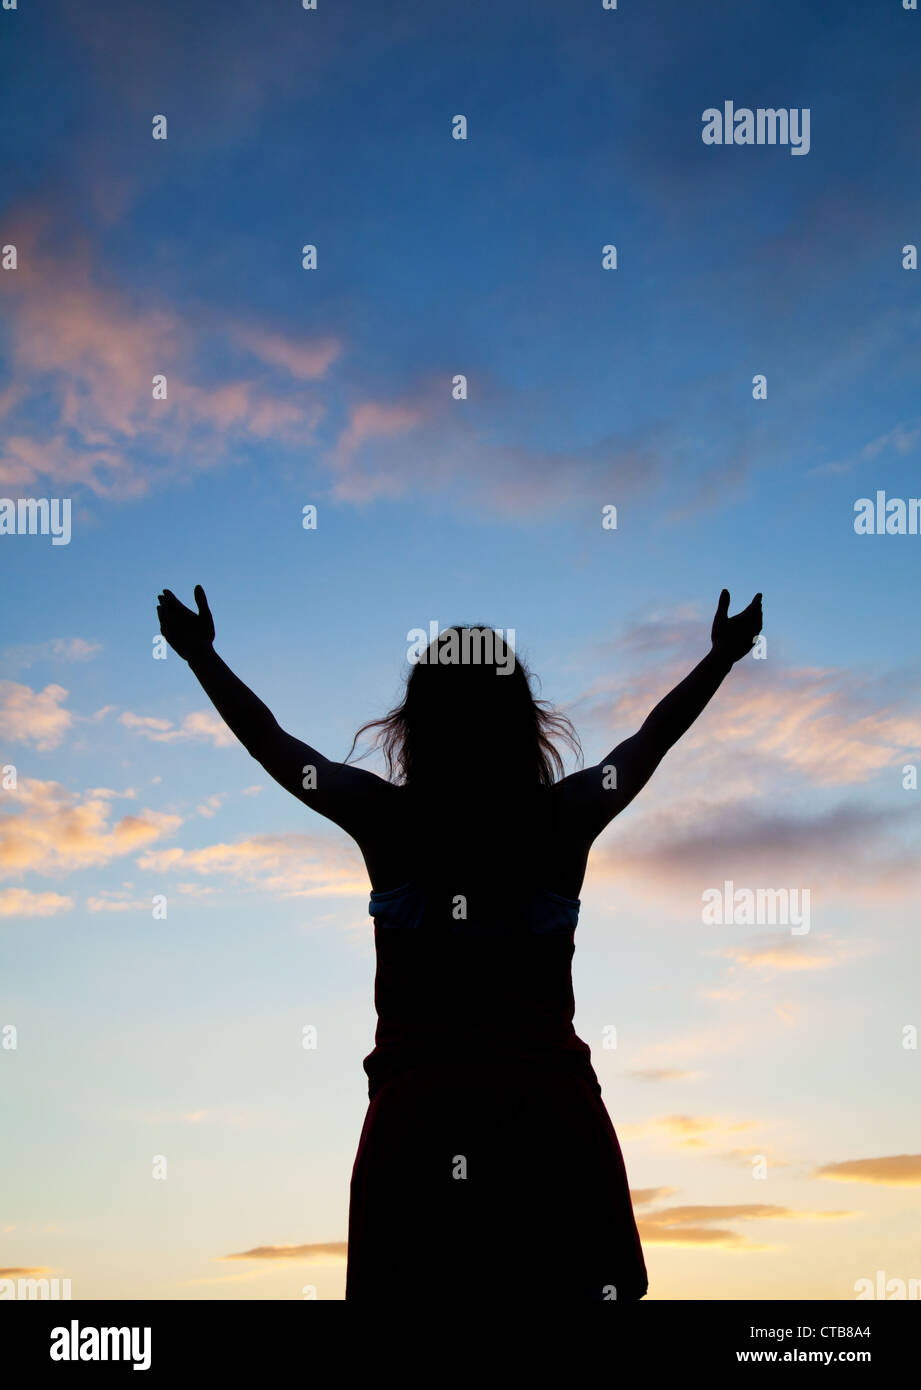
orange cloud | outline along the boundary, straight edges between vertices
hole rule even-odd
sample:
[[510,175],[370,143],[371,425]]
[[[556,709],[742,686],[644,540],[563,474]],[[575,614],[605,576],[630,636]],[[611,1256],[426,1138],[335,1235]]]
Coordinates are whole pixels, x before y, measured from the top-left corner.
[[785,937],[724,948],[716,954],[749,968],[782,971],[811,971],[827,969],[855,960],[873,949],[870,943],[840,940],[825,936],[798,938]]
[[366,895],[370,892],[358,852],[350,845],[299,833],[257,836],[231,843],[218,843],[196,850],[186,850],[179,847],[147,851],[137,860],[141,868],[162,873],[172,871],[191,872],[204,876],[215,875],[287,897],[338,896]]
[[701,1074],[691,1071],[666,1068],[649,1068],[631,1071],[628,1075],[635,1079],[650,1082],[660,1082],[695,1079]]
[[646,1244],[705,1247],[751,1253],[773,1248],[767,1245],[753,1243],[746,1237],[718,1223],[745,1221],[803,1220],[808,1221],[842,1219],[853,1214],[845,1211],[802,1211],[766,1204],[742,1204],[738,1205],[699,1205],[667,1208],[644,1214],[637,1224],[642,1241]]
[[0,736],[12,742],[30,742],[41,751],[47,751],[59,746],[73,722],[73,717],[69,711],[61,707],[68,694],[66,689],[56,684],[50,684],[41,691],[34,691],[30,686],[3,679],[0,683]]
[[631,1189],[630,1194],[633,1207],[647,1205],[672,1195],[677,1189],[665,1186],[635,1190]]
[[14,796],[5,799],[0,817],[0,873],[10,878],[28,872],[49,874],[101,865],[136,850],[172,832],[182,823],[179,816],[146,810],[110,823],[110,801],[117,793],[98,787],[82,796],[53,781],[23,780]]
[[33,892],[20,888],[0,889],[0,917],[46,917],[72,909],[74,902],[72,898],[52,892]]
[[310,1262],[343,1261],[347,1256],[347,1241],[298,1245],[270,1245],[224,1256],[218,1258],[222,1260],[264,1260],[285,1259],[304,1260]]
[[765,1159],[772,1168],[789,1166],[787,1160],[775,1156],[762,1140],[745,1147],[732,1143],[734,1136],[760,1129],[760,1125],[753,1121],[734,1121],[715,1118],[676,1114],[658,1117],[642,1124],[632,1125],[626,1124],[618,1125],[618,1131],[624,1139],[664,1139],[671,1148],[700,1150],[726,1161],[750,1163],[753,1158]]
[[921,1154],[898,1155],[855,1160],[827,1164],[815,1171],[814,1176],[838,1181],[887,1186],[921,1186]]
[[[788,667],[772,661],[750,661],[735,670],[719,692],[719,736],[715,739],[706,719],[688,733],[681,745],[694,750],[696,766],[706,765],[706,781],[728,787],[727,801],[750,782],[751,770],[740,765],[740,753],[756,763],[761,791],[770,773],[796,772],[812,785],[822,787],[858,785],[888,768],[895,777],[912,753],[921,756],[921,714],[906,705],[904,686],[887,687],[864,673],[841,668]],[[615,639],[597,645],[601,660],[630,676],[599,680],[567,708],[570,714],[608,732],[607,750],[636,729],[659,698],[698,661],[711,616],[694,606],[684,606],[627,624]]]
[[693,1117],[684,1115],[664,1116],[659,1122],[662,1128],[674,1135],[682,1138],[689,1143],[698,1143],[702,1134],[717,1129],[734,1132],[756,1128],[755,1123],[750,1121],[731,1123],[722,1122],[717,1120]]

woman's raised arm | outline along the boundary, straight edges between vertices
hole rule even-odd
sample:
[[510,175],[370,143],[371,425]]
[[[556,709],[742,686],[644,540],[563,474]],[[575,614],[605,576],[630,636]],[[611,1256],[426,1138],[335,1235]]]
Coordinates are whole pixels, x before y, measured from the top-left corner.
[[394,787],[370,771],[330,760],[281,728],[266,705],[236,675],[214,650],[215,627],[203,588],[197,585],[194,591],[198,614],[184,606],[169,589],[162,592],[157,603],[161,632],[171,646],[189,665],[219,714],[244,747],[279,784],[311,808],[340,826],[361,843],[373,832],[380,816],[390,811]]
[[689,675],[657,704],[638,731],[611,751],[598,765],[579,771],[562,780],[555,789],[563,822],[581,839],[593,840],[619,812],[625,808],[645,785],[669,749],[682,737],[707,705],[735,662],[749,652],[762,627],[762,595],[758,593],[746,609],[730,619],[728,612],[730,594],[724,589],[721,593],[711,632],[712,649]]

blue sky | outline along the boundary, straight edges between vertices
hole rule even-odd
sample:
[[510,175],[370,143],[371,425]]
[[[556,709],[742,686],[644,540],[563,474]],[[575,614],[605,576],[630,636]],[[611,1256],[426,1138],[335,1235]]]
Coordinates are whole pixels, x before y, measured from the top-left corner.
[[[905,1234],[921,1169],[915,1121],[916,1055],[899,1040],[916,1019],[917,800],[900,769],[918,761],[917,536],[855,536],[857,498],[918,495],[920,285],[901,248],[921,240],[917,80],[921,18],[896,4],[522,5],[325,4],[319,7],[48,6],[3,12],[0,246],[16,245],[18,268],[0,272],[0,494],[72,498],[73,537],[0,536],[5,607],[0,658],[0,756],[18,775],[0,803],[1,1023],[17,1025],[20,1046],[1,1053],[16,1141],[6,1147],[0,1267],[52,1269],[88,1297],[341,1297],[349,1170],[365,1105],[361,1057],[371,1048],[373,949],[361,865],[346,839],[278,790],[221,728],[180,660],[152,661],[156,592],[205,585],[217,623],[217,650],[292,732],[334,757],[399,694],[409,628],[471,620],[512,628],[546,695],[570,711],[594,762],[703,656],[720,587],[738,609],[763,590],[767,659],[738,668],[638,801],[596,844],[586,884],[575,966],[578,1029],[590,1044],[628,1165],[656,1297],[851,1297],[858,1277],[918,1275]],[[812,889],[810,935],[700,924],[701,892],[724,882]],[[723,104],[811,109],[811,149],[703,146],[701,114]],[[315,1053],[299,1045],[305,1023],[320,1028]],[[150,918],[155,893],[168,895],[167,921]],[[305,503],[319,507],[317,531],[300,527]],[[305,243],[318,246],[317,270],[300,268]],[[467,375],[469,399],[452,400],[454,374]],[[450,138],[455,114],[467,115],[468,140]],[[604,505],[618,507],[618,530],[601,529]],[[150,398],[156,373],[167,375],[167,401]],[[607,243],[618,246],[618,270],[600,268]],[[168,139],[150,138],[155,115],[167,115]]]

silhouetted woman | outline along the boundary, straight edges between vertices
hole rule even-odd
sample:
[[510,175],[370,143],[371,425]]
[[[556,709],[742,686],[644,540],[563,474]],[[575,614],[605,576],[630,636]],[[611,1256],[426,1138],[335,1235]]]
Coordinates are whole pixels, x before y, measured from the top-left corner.
[[582,882],[592,841],[644,786],[668,749],[684,734],[761,630],[761,595],[732,619],[723,589],[712,628],[712,650],[631,735],[598,764],[564,777],[558,741],[578,747],[571,723],[533,697],[528,672],[489,627],[448,628],[416,656],[400,706],[358,732],[374,728],[387,760],[389,781],[347,762],[333,762],[280,728],[267,707],[233,674],[213,649],[214,624],[200,585],[194,614],[165,589],[158,602],[161,632],[185,660],[238,740],[284,788],[355,838],[369,872],[377,958],[375,1048],[365,1060],[370,1100],[352,1173],[346,1298],[364,1304],[547,1303],[639,1299],[648,1283],[620,1150],[585,1043],[574,1033],[571,964]]

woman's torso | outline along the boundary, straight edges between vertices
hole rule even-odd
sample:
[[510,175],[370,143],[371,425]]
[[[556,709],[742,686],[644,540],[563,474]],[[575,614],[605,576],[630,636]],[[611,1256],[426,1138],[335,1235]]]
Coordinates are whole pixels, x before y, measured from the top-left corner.
[[551,787],[529,795],[472,796],[470,786],[439,802],[407,794],[401,816],[396,816],[371,851],[362,846],[374,886],[369,907],[375,921],[377,1030],[374,1050],[365,1061],[372,1095],[388,1078],[412,1068],[449,1073],[458,1079],[538,1067],[573,1067],[597,1086],[588,1046],[574,1033],[571,967],[580,891],[588,848],[570,844],[556,817]]
[[591,842],[559,812],[558,784],[517,792],[481,779],[475,766],[445,772],[436,797],[402,786],[393,786],[385,814],[361,836],[359,842],[374,892],[386,892],[409,881],[443,885],[445,889],[474,890],[479,883],[493,893],[529,882],[575,901],[579,898]]

